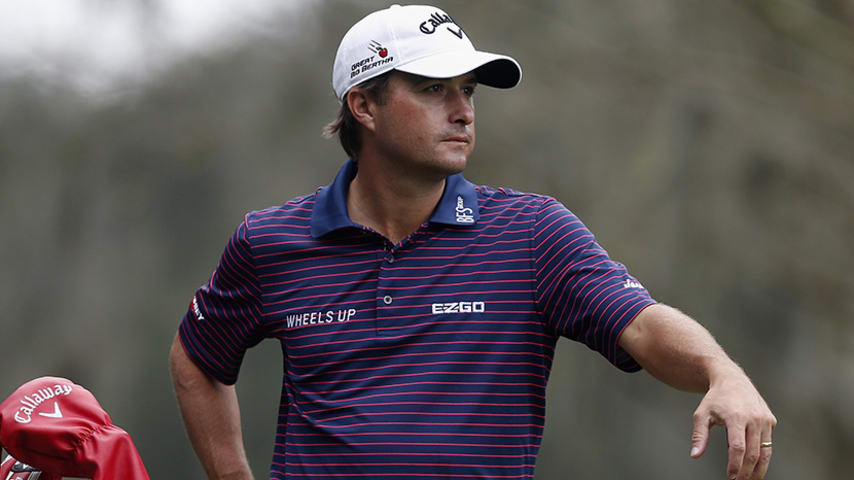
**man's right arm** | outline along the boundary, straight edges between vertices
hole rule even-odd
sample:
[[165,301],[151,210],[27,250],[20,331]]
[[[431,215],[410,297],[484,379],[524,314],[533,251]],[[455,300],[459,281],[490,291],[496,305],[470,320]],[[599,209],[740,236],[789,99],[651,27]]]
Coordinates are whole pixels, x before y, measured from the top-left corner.
[[239,407],[236,391],[233,385],[224,385],[204,372],[188,357],[177,334],[171,347],[169,359],[171,375],[179,406],[190,441],[206,472],[209,479],[226,480],[253,480],[243,444]]

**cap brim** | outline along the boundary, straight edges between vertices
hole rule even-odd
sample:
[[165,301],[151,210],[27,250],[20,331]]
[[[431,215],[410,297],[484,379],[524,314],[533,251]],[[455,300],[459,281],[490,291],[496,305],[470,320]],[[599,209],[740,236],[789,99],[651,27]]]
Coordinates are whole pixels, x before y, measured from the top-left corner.
[[521,67],[512,57],[485,52],[475,51],[466,51],[464,52],[449,52],[437,54],[400,65],[395,66],[395,70],[431,78],[451,78],[473,71],[477,77],[478,83],[497,88],[513,88],[521,81]]

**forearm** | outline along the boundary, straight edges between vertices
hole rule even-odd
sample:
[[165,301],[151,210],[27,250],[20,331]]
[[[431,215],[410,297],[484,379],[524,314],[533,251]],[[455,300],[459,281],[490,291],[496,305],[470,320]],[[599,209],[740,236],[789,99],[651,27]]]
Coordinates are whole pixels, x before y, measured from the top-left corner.
[[199,369],[187,355],[176,336],[170,352],[170,369],[176,395],[187,433],[194,449],[210,479],[251,480],[252,476],[243,446],[239,407],[236,392],[233,386],[224,385],[209,376]]
[[771,456],[772,434],[777,420],[746,374],[728,357],[706,329],[679,311],[663,305],[653,305],[643,310],[626,329],[620,339],[620,345],[654,376],[666,383],[679,389],[706,393],[694,414],[691,456],[696,458],[702,455],[708,443],[710,427],[714,425],[726,426],[729,457],[727,468],[727,478],[761,480],[767,471]]
[[703,393],[707,391],[713,382],[732,374],[744,375],[743,371],[730,359],[706,329],[686,315],[673,308],[659,304],[645,308],[624,332],[620,339],[620,345],[630,353],[641,366],[658,379],[681,390]]

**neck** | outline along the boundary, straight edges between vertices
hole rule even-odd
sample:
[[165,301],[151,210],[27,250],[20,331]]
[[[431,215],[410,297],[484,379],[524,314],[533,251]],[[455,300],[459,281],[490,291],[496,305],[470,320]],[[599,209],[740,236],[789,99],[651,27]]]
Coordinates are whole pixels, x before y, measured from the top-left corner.
[[427,179],[391,171],[387,168],[379,168],[379,164],[360,158],[357,175],[350,184],[347,199],[348,212],[352,221],[373,229],[381,234],[395,245],[415,231],[430,218],[444,191],[446,177],[438,176]]

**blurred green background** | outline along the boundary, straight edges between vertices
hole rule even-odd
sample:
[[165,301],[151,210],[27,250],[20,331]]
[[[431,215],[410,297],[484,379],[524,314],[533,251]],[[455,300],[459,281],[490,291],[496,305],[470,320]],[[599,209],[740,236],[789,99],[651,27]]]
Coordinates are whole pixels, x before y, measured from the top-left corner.
[[[849,0],[615,0],[471,1],[434,1],[456,18],[480,49],[511,54],[523,65],[523,83],[510,92],[481,88],[476,96],[478,145],[466,174],[470,181],[554,195],[582,218],[613,257],[626,264],[658,300],[680,308],[703,323],[751,376],[779,419],[769,479],[846,479],[854,469],[854,189],[854,6]],[[167,369],[167,353],[176,328],[196,288],[207,280],[227,239],[246,211],[275,205],[329,183],[345,157],[336,142],[322,139],[319,131],[339,107],[331,90],[331,62],[342,34],[361,16],[389,4],[375,1],[270,2],[263,20],[236,17],[237,28],[215,32],[199,48],[171,49],[161,38],[165,2],[150,0],[115,2],[91,0],[76,3],[92,12],[125,4],[147,44],[125,75],[87,70],[76,56],[50,57],[37,50],[0,64],[0,342],[0,398],[38,375],[63,375],[91,389],[117,424],[130,432],[153,478],[203,478],[179,418]],[[537,479],[721,479],[726,475],[725,432],[717,428],[704,458],[689,459],[691,416],[701,397],[671,390],[645,373],[623,375],[585,347],[562,339],[549,386],[547,427],[537,466]],[[257,478],[265,478],[272,450],[282,357],[277,343],[266,341],[247,355],[238,385],[248,454]],[[8,31],[0,33],[0,43],[16,41]]]

